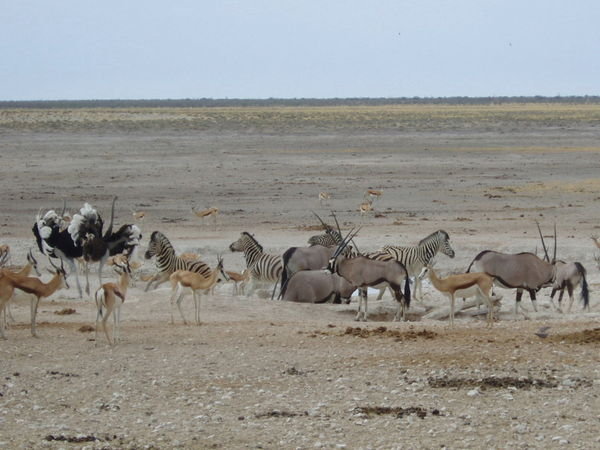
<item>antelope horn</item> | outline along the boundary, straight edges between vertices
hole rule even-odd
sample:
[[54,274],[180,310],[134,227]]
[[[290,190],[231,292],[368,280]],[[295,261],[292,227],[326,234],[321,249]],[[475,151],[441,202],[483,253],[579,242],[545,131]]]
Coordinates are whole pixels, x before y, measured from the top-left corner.
[[63,207],[62,211],[60,215],[61,219],[64,215],[66,210],[66,198],[63,198]]
[[317,218],[325,228],[325,230],[329,229],[331,227],[325,223],[314,211],[311,211]]
[[338,221],[334,211],[332,209],[331,213],[335,221],[338,231],[340,234],[341,236],[341,229]]
[[556,223],[554,223],[554,245],[553,254],[553,258],[552,262],[554,262],[556,261],[557,251],[557,232]]
[[36,222],[37,222],[41,219],[41,215],[42,207],[40,207],[36,216]]
[[538,222],[536,220],[536,224],[538,229],[539,235],[541,239],[542,244],[545,255],[545,260],[549,262],[550,262],[549,256],[547,250],[544,239],[542,234],[541,229]]
[[334,259],[338,257],[345,248],[349,242],[349,238],[351,234],[354,230],[354,228],[349,231],[349,233],[343,239],[341,243],[338,246],[332,257],[334,258]]

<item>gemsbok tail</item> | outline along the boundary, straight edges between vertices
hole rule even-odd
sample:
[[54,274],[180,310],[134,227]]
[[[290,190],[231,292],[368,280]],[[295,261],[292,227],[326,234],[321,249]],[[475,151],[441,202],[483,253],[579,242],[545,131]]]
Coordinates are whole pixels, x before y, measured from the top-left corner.
[[583,266],[583,265],[578,262],[575,263],[575,264],[582,278],[582,283],[581,294],[583,301],[584,305],[584,309],[589,309],[589,293],[588,284],[586,278],[586,270]]

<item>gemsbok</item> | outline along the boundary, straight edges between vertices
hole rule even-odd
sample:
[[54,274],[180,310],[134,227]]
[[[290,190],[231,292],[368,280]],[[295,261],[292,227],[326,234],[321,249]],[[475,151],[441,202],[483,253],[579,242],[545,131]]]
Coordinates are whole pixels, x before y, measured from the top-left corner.
[[542,288],[550,286],[554,283],[556,269],[555,265],[556,249],[556,232],[555,235],[554,258],[550,261],[543,237],[538,223],[538,230],[541,238],[546,260],[541,259],[533,253],[525,252],[514,254],[507,254],[489,250],[485,250],[479,253],[468,266],[467,273],[472,271],[479,272],[484,272],[493,277],[498,286],[509,289],[516,289],[515,308],[515,315],[517,315],[519,306],[525,311],[520,302],[524,289],[529,293],[534,309],[537,313],[536,298],[536,292]]
[[[358,309],[355,320],[368,320],[367,292],[368,287],[380,285],[382,283],[387,283],[391,289],[398,306],[394,320],[405,320],[406,311],[410,306],[410,285],[407,271],[403,264],[397,261],[382,261],[371,259],[365,256],[340,257],[348,244],[358,232],[353,234],[351,230],[336,250],[330,259],[327,268],[330,273],[335,273],[346,279],[350,284],[358,287],[360,294]],[[404,281],[404,295],[401,290],[402,281]]]

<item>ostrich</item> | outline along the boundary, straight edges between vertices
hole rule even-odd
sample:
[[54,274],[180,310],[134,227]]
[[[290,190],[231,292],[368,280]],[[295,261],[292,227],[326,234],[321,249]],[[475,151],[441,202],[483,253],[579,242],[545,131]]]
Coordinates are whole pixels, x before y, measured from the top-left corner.
[[98,272],[99,282],[102,286],[102,268],[108,257],[125,252],[131,256],[137,247],[141,238],[141,231],[136,225],[128,224],[121,226],[117,231],[113,233],[114,209],[117,198],[116,195],[112,201],[110,222],[105,233],[103,235],[103,221],[99,213],[89,203],[85,203],[78,214],[74,214],[73,218],[67,229],[71,236],[73,242],[82,249],[82,255],[85,263],[86,286],[85,291],[89,296],[89,263],[99,262]]

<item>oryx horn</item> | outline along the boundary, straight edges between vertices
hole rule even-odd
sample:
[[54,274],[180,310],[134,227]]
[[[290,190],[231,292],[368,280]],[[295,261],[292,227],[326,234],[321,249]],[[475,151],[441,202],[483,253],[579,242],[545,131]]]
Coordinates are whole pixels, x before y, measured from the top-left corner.
[[538,222],[536,220],[536,224],[538,229],[539,235],[541,239],[542,244],[545,255],[545,260],[549,262],[550,262],[549,256],[547,250],[544,239],[542,234],[541,229]]

